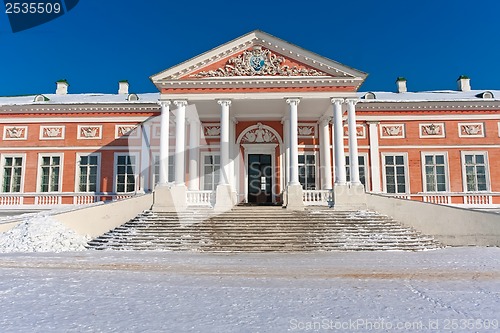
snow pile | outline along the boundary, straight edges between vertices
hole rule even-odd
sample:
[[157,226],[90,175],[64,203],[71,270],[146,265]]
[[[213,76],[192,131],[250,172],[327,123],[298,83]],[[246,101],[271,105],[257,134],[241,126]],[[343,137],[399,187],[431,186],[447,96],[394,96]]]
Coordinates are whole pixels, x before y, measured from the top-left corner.
[[88,238],[77,234],[49,216],[39,215],[34,217],[28,218],[12,229],[6,232],[0,234],[0,252],[53,252],[76,251],[83,251],[89,239]]

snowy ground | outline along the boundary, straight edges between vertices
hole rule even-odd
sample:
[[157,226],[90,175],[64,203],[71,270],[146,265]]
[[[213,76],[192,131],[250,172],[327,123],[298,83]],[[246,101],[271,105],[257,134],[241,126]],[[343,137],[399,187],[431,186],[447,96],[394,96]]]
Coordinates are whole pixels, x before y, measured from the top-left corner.
[[86,251],[69,253],[0,254],[0,332],[7,332],[302,332],[498,332],[500,316],[500,248],[455,248],[423,252],[381,252],[286,254],[207,254],[199,253]]

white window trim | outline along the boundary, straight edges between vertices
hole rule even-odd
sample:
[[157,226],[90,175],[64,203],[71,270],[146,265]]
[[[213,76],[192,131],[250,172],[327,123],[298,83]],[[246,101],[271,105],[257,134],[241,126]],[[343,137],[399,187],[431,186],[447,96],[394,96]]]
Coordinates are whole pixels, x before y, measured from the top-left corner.
[[[369,153],[363,153],[365,152],[359,153],[358,151],[358,156],[363,156],[365,164],[364,163],[365,173],[365,191],[369,191],[370,189],[370,169],[368,163],[368,161]],[[348,152],[343,154],[346,157],[350,157]]]
[[76,154],[75,181],[75,192],[78,193],[90,193],[88,192],[82,192],[79,190],[80,184],[80,157],[91,156],[97,156],[98,164],[97,173],[96,188],[97,192],[101,192],[100,182],[101,180],[101,153],[78,153]]
[[[22,164],[20,192],[7,192],[10,193],[24,193],[24,182],[25,178],[26,162],[26,154],[2,154],[0,157],[1,158],[0,173],[0,191],[1,191],[3,187],[4,173],[5,158],[11,157],[15,158],[17,157],[21,157],[23,161]],[[6,192],[0,192],[2,193],[8,193]]]
[[[200,153],[201,162],[199,168],[200,189],[202,190],[206,190],[205,187],[205,181],[204,183],[205,175],[204,171],[205,163],[205,156],[220,156],[220,151],[204,151]],[[216,190],[217,184],[213,184],[215,185],[214,191]]]
[[[422,185],[422,193],[442,193],[449,192],[450,190],[449,166],[448,153],[447,151],[421,151],[421,163]],[[425,156],[427,156],[428,155],[444,155],[445,169],[445,174],[446,188],[444,192],[442,191],[427,191],[427,187],[425,167]]]
[[404,159],[405,173],[405,186],[406,190],[405,193],[395,193],[396,195],[403,194],[409,194],[411,193],[410,188],[409,169],[408,162],[408,153],[406,152],[383,152],[385,153],[381,153],[381,155],[382,161],[381,159],[382,165],[383,187],[384,193],[388,193],[387,191],[386,170],[385,157],[387,156],[391,156],[402,155]]
[[316,190],[322,189],[320,187],[320,181],[319,168],[318,157],[319,151],[299,151],[298,153],[299,157],[301,155],[314,155],[315,157],[315,186]]
[[[491,192],[491,185],[489,167],[489,163],[488,152],[486,151],[461,151],[461,156],[462,174],[463,192],[468,193],[486,193]],[[487,190],[485,191],[467,191],[466,167],[465,160],[465,155],[471,155],[469,154],[480,155],[478,154],[484,155],[485,161],[486,180]]]
[[[137,152],[115,152],[114,154],[113,169],[113,192],[116,193],[134,193],[138,191],[139,181],[139,172],[140,154]],[[135,168],[133,168],[135,186],[134,191],[130,192],[117,192],[117,164],[118,156],[134,156],[136,161],[135,166]]]
[[[37,175],[36,188],[38,193],[59,193],[63,192],[62,189],[62,183],[64,172],[64,153],[39,153],[38,156],[38,168]],[[41,163],[42,161],[42,157],[60,157],[60,168],[58,185],[59,191],[55,191],[43,192],[41,190],[41,173],[42,167]]]

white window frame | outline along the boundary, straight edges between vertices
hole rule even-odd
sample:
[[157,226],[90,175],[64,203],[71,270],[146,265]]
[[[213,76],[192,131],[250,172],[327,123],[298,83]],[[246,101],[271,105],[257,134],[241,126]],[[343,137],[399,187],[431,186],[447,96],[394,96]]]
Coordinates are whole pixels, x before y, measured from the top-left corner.
[[102,165],[101,162],[101,153],[77,153],[76,156],[76,161],[75,166],[76,164],[75,173],[75,192],[78,193],[93,193],[91,192],[81,192],[80,189],[80,158],[83,157],[97,156],[97,161],[98,165],[97,170],[96,189],[96,193],[101,191],[100,183],[101,179],[101,169]]
[[[422,187],[422,192],[427,193],[445,193],[450,191],[449,165],[448,155],[448,151],[421,151],[421,159]],[[445,171],[445,183],[446,181],[445,191],[427,191],[427,180],[425,166],[426,168],[425,157],[430,155],[434,156],[439,155],[444,155]]]
[[[314,167],[315,173],[315,190],[319,190],[320,189],[319,184],[320,179],[319,170],[318,155],[318,151],[299,151],[298,154],[299,156],[304,155],[313,155],[315,158],[315,169]],[[300,162],[297,167],[298,167],[302,164]]]
[[[151,171],[151,176],[153,189],[159,182],[159,173],[158,175],[158,179],[155,173],[156,164],[157,158],[159,162],[160,157],[160,153],[153,153],[152,158],[153,156],[153,161]],[[174,154],[170,154],[168,159],[169,163],[169,169],[171,165],[173,170],[169,170],[167,183],[173,183],[175,180],[175,171],[174,158]],[[172,171],[174,172],[169,172]]]
[[[132,193],[137,192],[139,184],[139,172],[140,154],[136,152],[115,152],[114,154],[113,171],[113,192],[122,194],[123,193]],[[135,166],[133,169],[135,186],[134,187],[134,191],[130,192],[117,192],[117,167],[118,157],[120,156],[134,156],[136,161]]]
[[388,156],[403,156],[403,160],[405,168],[405,189],[406,189],[405,193],[389,193],[397,195],[402,194],[409,194],[411,193],[410,188],[409,169],[408,162],[408,153],[406,152],[383,152],[385,153],[381,153],[382,171],[383,181],[383,185],[384,193],[388,193],[387,189],[386,170],[385,157]]
[[[26,165],[26,154],[2,154],[0,157],[1,158],[0,167],[1,167],[0,174],[0,183],[1,181],[0,188],[0,192],[3,193],[24,193],[24,184]],[[3,192],[4,170],[5,162],[5,158],[17,158],[19,157],[23,158],[22,159],[21,180],[20,187],[20,191],[18,192]]]
[[[64,154],[62,153],[39,153],[38,156],[38,163],[37,182],[36,186],[38,194],[39,193],[61,193],[62,191],[62,183],[64,172]],[[42,172],[42,158],[45,157],[60,157],[60,163],[59,167],[60,169],[59,173],[58,186],[59,191],[54,191],[42,192],[41,189],[42,184],[41,180]]]
[[[200,186],[201,190],[210,190],[205,188],[205,157],[208,156],[219,156],[220,159],[220,151],[202,151],[204,152],[200,152],[201,161],[200,165],[200,169],[199,173],[200,177]],[[215,191],[218,184],[214,184],[214,188],[213,190]]]
[[[370,187],[370,171],[368,163],[368,153],[358,153],[358,156],[362,156],[364,159],[365,183],[365,190],[368,191],[369,191]],[[345,153],[344,156],[350,158],[349,153]],[[348,167],[347,161],[345,164],[346,168],[346,173],[347,171],[347,165]],[[346,175],[347,177],[347,172]]]
[[[487,193],[491,191],[491,184],[490,177],[488,152],[486,151],[461,151],[462,178],[463,184],[463,191],[467,193]],[[465,161],[465,155],[482,155],[484,156],[485,164],[485,171],[486,185],[487,189],[484,191],[468,191],[467,188],[466,166]]]

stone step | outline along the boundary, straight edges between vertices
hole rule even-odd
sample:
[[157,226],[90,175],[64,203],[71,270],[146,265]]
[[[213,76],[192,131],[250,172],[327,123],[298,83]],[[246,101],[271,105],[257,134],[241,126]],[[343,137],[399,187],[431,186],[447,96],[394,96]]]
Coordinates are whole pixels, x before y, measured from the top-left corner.
[[432,237],[423,236],[410,228],[405,227],[388,217],[371,212],[334,211],[330,210],[320,211],[289,212],[278,207],[262,209],[244,207],[217,216],[210,211],[187,212],[183,214],[146,212],[117,228],[88,243],[89,248],[101,250],[107,249],[124,250],[150,250],[222,252],[267,252],[271,251],[282,252],[306,251],[393,250],[421,250],[441,247]]

